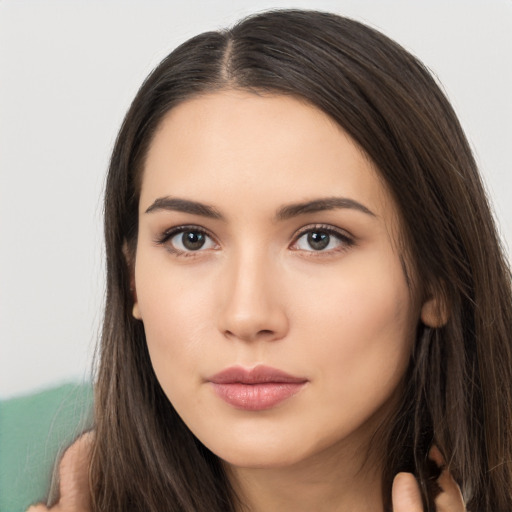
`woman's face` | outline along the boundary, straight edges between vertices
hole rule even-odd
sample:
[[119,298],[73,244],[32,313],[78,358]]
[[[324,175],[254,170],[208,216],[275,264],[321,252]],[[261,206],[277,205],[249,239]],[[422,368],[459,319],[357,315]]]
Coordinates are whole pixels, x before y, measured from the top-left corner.
[[225,90],[189,100],[170,110],[156,133],[145,162],[139,209],[139,230],[135,269],[135,316],[143,321],[152,363],[161,386],[188,427],[211,451],[237,467],[282,467],[365,443],[389,409],[407,365],[420,312],[407,285],[398,249],[399,228],[396,208],[372,165],[346,133],[321,111],[294,98]]

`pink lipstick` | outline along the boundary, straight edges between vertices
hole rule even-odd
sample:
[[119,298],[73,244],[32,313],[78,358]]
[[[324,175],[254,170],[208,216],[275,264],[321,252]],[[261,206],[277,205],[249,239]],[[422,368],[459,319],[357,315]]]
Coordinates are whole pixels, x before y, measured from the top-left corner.
[[237,366],[228,368],[209,378],[215,392],[224,401],[236,408],[251,411],[257,411],[271,408],[299,392],[306,383],[307,379],[290,375],[274,368],[259,365],[251,369],[247,369]]

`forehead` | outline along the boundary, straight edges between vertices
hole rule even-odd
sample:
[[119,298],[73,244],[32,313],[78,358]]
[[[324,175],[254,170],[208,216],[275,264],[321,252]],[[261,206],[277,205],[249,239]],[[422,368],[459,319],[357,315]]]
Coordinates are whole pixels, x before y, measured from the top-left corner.
[[212,93],[183,102],[166,114],[154,136],[145,161],[141,194],[141,211],[158,197],[169,195],[189,198],[210,204],[216,201],[225,202],[221,206],[247,210],[285,202],[300,201],[323,196],[343,196],[371,204],[373,211],[393,210],[394,206],[372,162],[340,126],[319,109],[295,97],[228,90]]

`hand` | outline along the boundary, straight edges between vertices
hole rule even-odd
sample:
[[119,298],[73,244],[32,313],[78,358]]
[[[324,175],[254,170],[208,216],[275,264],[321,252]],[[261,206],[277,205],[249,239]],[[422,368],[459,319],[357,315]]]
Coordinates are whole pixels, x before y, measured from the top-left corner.
[[[410,473],[399,473],[394,480],[392,490],[392,500],[393,512],[424,512],[419,486],[414,476]],[[437,512],[466,512],[464,502],[459,487],[449,472],[445,469],[441,473],[437,481],[442,490],[435,500],[436,508]],[[442,456],[436,446],[430,450],[429,457],[441,467],[444,463]]]
[[55,506],[48,508],[42,504],[34,505],[28,508],[27,512],[89,512],[91,508],[88,478],[89,460],[90,460],[91,432],[83,435],[68,448],[65,453],[59,466],[59,490],[60,500]]

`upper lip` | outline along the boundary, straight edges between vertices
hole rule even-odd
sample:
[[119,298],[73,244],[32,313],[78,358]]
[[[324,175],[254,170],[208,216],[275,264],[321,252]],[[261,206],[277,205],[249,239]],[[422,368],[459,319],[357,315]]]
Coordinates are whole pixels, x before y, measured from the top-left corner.
[[274,383],[305,383],[307,379],[291,375],[281,370],[262,365],[259,365],[250,369],[239,366],[235,366],[227,368],[209,378],[209,381],[216,384],[232,384],[236,383],[247,384]]

